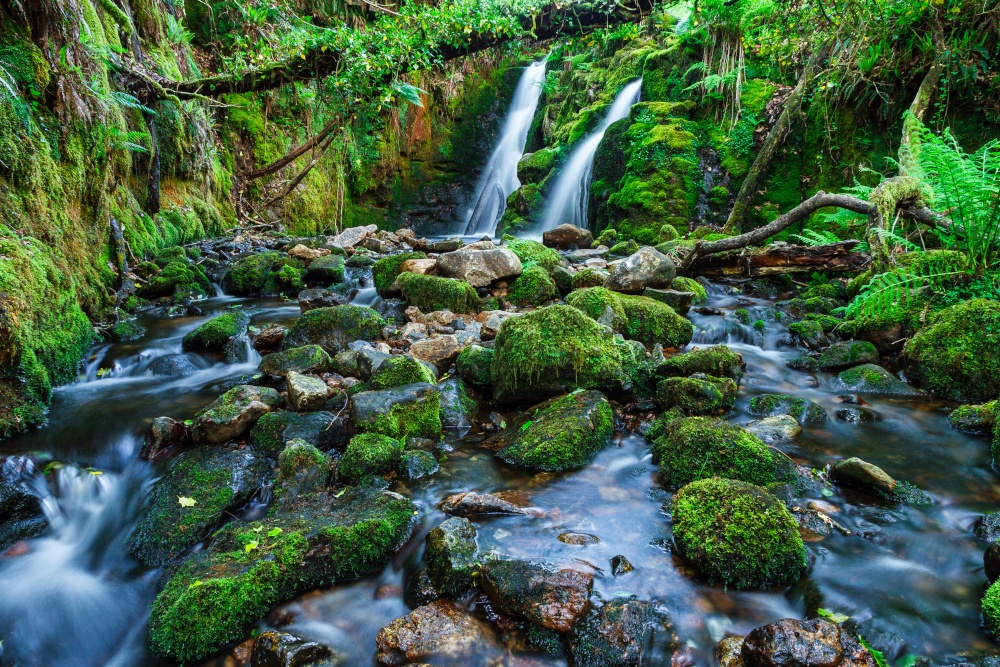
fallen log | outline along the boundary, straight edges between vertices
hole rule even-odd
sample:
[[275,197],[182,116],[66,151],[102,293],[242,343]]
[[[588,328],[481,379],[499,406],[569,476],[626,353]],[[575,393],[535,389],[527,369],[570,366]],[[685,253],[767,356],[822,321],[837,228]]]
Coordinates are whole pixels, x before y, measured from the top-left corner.
[[830,273],[859,272],[866,270],[872,264],[869,254],[852,251],[859,241],[849,240],[832,244],[813,246],[792,245],[780,242],[765,247],[731,251],[698,257],[691,268],[691,274],[709,277],[763,277],[784,274],[796,274],[818,272]]

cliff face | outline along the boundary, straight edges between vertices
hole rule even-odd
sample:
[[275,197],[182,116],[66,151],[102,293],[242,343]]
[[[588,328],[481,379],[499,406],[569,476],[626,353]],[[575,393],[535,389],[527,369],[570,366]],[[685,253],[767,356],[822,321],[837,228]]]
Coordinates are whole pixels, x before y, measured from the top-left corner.
[[[0,440],[43,422],[52,386],[74,380],[80,360],[96,336],[92,322],[115,322],[136,278],[129,270],[158,249],[222,233],[242,219],[283,225],[290,234],[311,234],[369,222],[389,227],[415,223],[440,232],[464,200],[464,187],[489,148],[516,73],[509,58],[486,53],[411,82],[421,90],[422,107],[402,103],[371,118],[344,119],[327,151],[297,187],[271,207],[261,208],[309,158],[304,158],[272,178],[248,181],[241,176],[280,157],[328,123],[313,87],[297,84],[259,94],[231,96],[222,104],[160,100],[126,72],[135,69],[182,81],[211,70],[204,16],[188,17],[182,4],[160,0],[6,0],[0,3],[0,358]],[[321,18],[320,10],[290,2],[288,7]],[[204,11],[202,3],[188,2],[188,10]]]

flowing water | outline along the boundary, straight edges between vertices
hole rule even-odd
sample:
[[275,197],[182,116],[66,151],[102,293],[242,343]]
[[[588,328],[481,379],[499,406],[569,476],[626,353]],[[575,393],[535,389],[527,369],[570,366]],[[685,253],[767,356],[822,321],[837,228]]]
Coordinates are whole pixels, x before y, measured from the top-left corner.
[[[775,446],[800,464],[819,469],[838,459],[857,455],[928,492],[935,502],[926,508],[900,505],[820,486],[805,500],[847,529],[808,543],[812,566],[807,576],[787,591],[739,592],[704,586],[670,553],[669,493],[660,488],[645,439],[623,432],[587,467],[571,473],[530,475],[507,468],[480,446],[482,435],[462,423],[449,430],[447,459],[438,475],[412,484],[396,483],[393,488],[412,497],[421,510],[414,535],[380,575],[302,596],[271,615],[290,631],[328,644],[352,666],[374,665],[375,637],[380,628],[409,611],[402,601],[403,580],[419,560],[424,535],[446,517],[435,507],[442,498],[459,491],[514,491],[539,511],[533,516],[500,517],[476,522],[480,547],[511,556],[593,569],[595,598],[607,600],[626,593],[661,602],[696,665],[712,665],[711,649],[720,638],[784,617],[801,617],[821,607],[859,619],[863,634],[894,659],[905,653],[923,655],[942,665],[960,652],[979,649],[996,654],[995,644],[980,630],[978,605],[984,586],[981,558],[984,547],[971,534],[976,517],[997,507],[1000,485],[991,470],[988,443],[953,431],[947,423],[948,406],[931,400],[866,397],[880,421],[858,424],[841,422],[832,417],[841,396],[832,374],[808,374],[789,370],[783,363],[801,352],[783,346],[785,326],[771,321],[762,333],[736,322],[730,314],[737,308],[749,308],[752,320],[766,318],[770,302],[715,285],[709,303],[725,315],[690,315],[697,327],[695,345],[727,343],[742,354],[748,366],[733,422],[747,423],[746,402],[757,393],[784,392],[808,398],[825,407],[831,419]],[[219,394],[227,383],[254,369],[256,359],[234,365],[199,355],[184,355],[195,369],[184,377],[157,375],[150,369],[157,358],[180,354],[180,337],[208,318],[236,305],[250,309],[254,323],[288,322],[298,315],[298,307],[280,300],[219,298],[199,302],[203,316],[175,318],[149,313],[139,320],[150,332],[139,342],[95,346],[86,377],[56,392],[48,427],[3,444],[1,453],[40,451],[71,464],[58,471],[55,489],[35,480],[52,531],[0,559],[0,659],[30,666],[162,665],[146,653],[145,620],[160,572],[143,570],[126,556],[124,546],[155,472],[136,460],[137,443],[150,419],[164,414],[184,420]],[[503,665],[565,665],[565,658],[511,653]],[[613,577],[610,559],[624,554],[636,570]],[[581,547],[558,539],[567,531],[597,537]],[[669,664],[652,649],[647,665]],[[373,299],[361,288],[355,299]]]
[[497,225],[505,210],[507,197],[521,185],[517,175],[517,165],[523,155],[528,133],[533,120],[545,77],[545,60],[533,63],[526,68],[519,81],[496,146],[481,175],[470,207],[466,214],[465,229],[467,235],[493,235]]
[[549,201],[538,234],[566,223],[582,228],[588,228],[588,210],[590,186],[594,157],[608,127],[613,123],[627,116],[631,108],[639,99],[642,79],[638,79],[625,86],[618,94],[597,129],[576,146],[562,169],[549,197]]

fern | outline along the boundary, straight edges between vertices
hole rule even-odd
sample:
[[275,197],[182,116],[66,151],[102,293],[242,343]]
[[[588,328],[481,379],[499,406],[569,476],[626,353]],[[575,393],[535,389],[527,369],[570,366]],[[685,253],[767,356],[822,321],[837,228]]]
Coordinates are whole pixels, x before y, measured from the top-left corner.
[[893,318],[901,315],[919,300],[921,291],[927,288],[944,285],[950,278],[969,273],[967,265],[953,253],[930,254],[922,253],[919,260],[912,265],[876,275],[863,287],[850,304],[836,310],[848,319],[880,320]]
[[806,246],[815,246],[826,245],[839,242],[843,240],[834,233],[827,230],[820,230],[806,229],[800,234],[791,234],[790,238],[796,239]]

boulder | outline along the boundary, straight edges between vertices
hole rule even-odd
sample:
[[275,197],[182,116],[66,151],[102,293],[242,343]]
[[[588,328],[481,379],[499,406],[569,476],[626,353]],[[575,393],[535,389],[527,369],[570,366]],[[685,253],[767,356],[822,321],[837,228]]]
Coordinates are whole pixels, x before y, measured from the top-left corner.
[[149,366],[149,371],[156,375],[171,377],[186,377],[196,373],[198,369],[187,355],[183,354],[169,354],[158,357],[151,362]]
[[410,355],[390,355],[379,364],[371,374],[366,388],[373,390],[382,390],[417,383],[435,384],[436,380],[436,374],[429,365]]
[[484,563],[481,569],[481,586],[493,605],[503,613],[522,617],[535,624],[557,632],[567,632],[587,608],[594,575],[571,569],[561,569],[556,571],[544,566],[524,561],[508,560],[492,560]]
[[409,354],[416,358],[436,367],[439,373],[444,373],[454,364],[463,348],[455,335],[438,335],[433,337],[418,341],[412,344],[409,349]]
[[326,646],[316,642],[308,641],[291,634],[274,630],[268,630],[257,635],[253,642],[250,657],[250,667],[307,667],[333,655],[331,650]]
[[184,423],[168,417],[159,417],[152,420],[146,432],[143,445],[140,451],[139,458],[148,461],[152,460],[161,452],[168,448],[175,446],[182,446],[189,443],[191,439],[190,431]]
[[749,402],[748,411],[753,416],[763,416],[790,415],[801,423],[812,423],[826,421],[828,417],[827,413],[822,407],[810,400],[788,395],[778,394],[764,394],[753,397]]
[[301,290],[298,294],[297,299],[301,314],[303,314],[312,310],[343,305],[348,303],[347,297],[342,294],[327,289],[313,288]]
[[276,459],[288,442],[294,440],[302,440],[324,451],[341,447],[347,443],[347,423],[349,415],[321,411],[300,413],[282,410],[263,415],[252,429],[250,435],[258,450]]
[[593,235],[589,230],[580,228],[568,223],[557,226],[556,228],[543,232],[542,243],[548,247],[562,249],[569,249],[575,247],[589,249],[594,243]]
[[686,292],[669,289],[663,289],[647,288],[642,291],[642,296],[664,303],[671,307],[674,311],[681,315],[685,315],[690,309],[693,300],[695,296],[693,292]]
[[463,607],[450,600],[438,600],[419,608],[381,629],[376,638],[378,664],[384,667],[400,667],[432,662],[450,665],[461,665],[469,667],[489,667],[501,655],[501,651],[488,624],[478,619]]
[[[418,450],[411,450],[407,449],[402,452],[398,468],[400,473],[404,479],[411,481],[419,480],[434,474],[440,470],[440,465],[435,457],[430,451]],[[413,440],[408,438],[408,442]]]
[[608,289],[619,292],[632,293],[641,293],[646,287],[659,288],[669,287],[676,275],[676,267],[670,258],[651,247],[643,247],[623,261],[614,267],[605,285]]
[[707,417],[686,417],[662,421],[658,432],[652,428],[646,435],[653,439],[652,453],[654,462],[658,463],[661,482],[669,487],[680,487],[695,480],[711,477],[729,478],[764,486],[775,481],[775,463],[770,450],[759,438],[735,424]]
[[817,359],[817,368],[822,371],[839,371],[863,364],[879,364],[879,355],[874,345],[867,341],[845,341],[843,342],[835,343],[823,351]]
[[555,298],[558,291],[556,283],[548,271],[538,265],[528,265],[519,276],[512,281],[507,294],[507,298],[511,303],[523,307],[541,305]]
[[426,259],[426,254],[422,252],[405,252],[384,257],[375,262],[372,268],[372,277],[373,283],[379,295],[383,297],[399,295],[400,287],[396,282],[398,277],[401,273],[403,265],[412,260]]
[[485,311],[477,315],[476,319],[481,325],[480,336],[483,341],[493,340],[497,335],[502,324],[508,319],[520,316],[520,313],[504,311]]
[[353,377],[367,382],[372,376],[391,355],[379,351],[369,347],[345,350],[332,357],[332,370],[341,375]]
[[233,340],[246,335],[249,322],[249,315],[244,310],[233,310],[214,318],[184,336],[182,340],[182,350],[187,351],[222,351]]
[[324,491],[330,478],[331,470],[331,459],[313,446],[300,438],[289,441],[278,457],[278,473],[277,486],[282,490],[275,502],[276,506],[284,506],[306,495]]
[[963,432],[978,435],[985,435],[991,433],[1000,413],[1000,401],[992,401],[979,405],[962,405],[955,408],[949,416],[949,421],[952,427]]
[[492,349],[473,344],[462,349],[455,361],[458,373],[466,382],[479,391],[488,391],[492,385],[490,370],[494,354]]
[[286,251],[289,256],[303,260],[307,265],[317,259],[331,254],[330,250],[326,248],[311,248],[302,244],[298,244]]
[[673,377],[662,380],[656,385],[657,398],[664,409],[678,408],[687,415],[707,415],[720,414],[735,407],[737,392],[737,386],[733,379],[702,375],[688,378]]
[[862,394],[876,394],[896,396],[918,396],[922,395],[920,391],[895,377],[892,373],[881,367],[874,364],[863,364],[851,368],[840,373],[837,378],[839,387],[845,390]]
[[769,443],[794,438],[802,432],[802,428],[796,419],[789,415],[776,415],[751,422],[744,427],[747,431],[761,439],[764,443]]
[[508,248],[496,247],[489,249],[480,249],[474,246],[467,246],[458,250],[440,255],[437,261],[438,271],[444,276],[461,279],[474,287],[485,287],[498,280],[519,276],[522,272],[522,263],[516,254]]
[[450,515],[469,518],[481,518],[493,515],[525,515],[529,512],[514,501],[516,500],[503,492],[495,494],[472,492],[465,492],[449,496],[438,504],[438,508]]
[[359,340],[372,341],[377,339],[386,323],[378,313],[366,306],[344,305],[308,311],[296,320],[287,332],[282,342],[281,350],[310,345],[319,345],[329,354],[334,355],[347,347],[351,343]]
[[332,360],[325,350],[317,345],[307,345],[300,347],[286,349],[280,352],[264,355],[257,369],[263,373],[277,377],[283,377],[291,372],[304,374],[328,372],[332,367]]
[[592,318],[610,327],[630,340],[637,340],[650,347],[660,344],[665,347],[682,347],[690,341],[694,330],[692,323],[674,312],[668,305],[646,297],[619,294],[602,287],[594,287],[575,291],[566,298],[567,304],[580,310]]
[[993,583],[1000,577],[1000,542],[993,542],[986,550],[983,557],[984,571],[988,582]]
[[804,621],[785,619],[752,630],[743,641],[741,654],[745,667],[877,667],[878,663],[869,651],[858,643],[850,633],[828,620],[820,618]]
[[404,261],[400,267],[400,273],[414,273],[426,275],[435,275],[437,272],[437,259],[411,259]]
[[474,576],[479,567],[477,559],[478,553],[475,528],[467,518],[451,517],[428,533],[425,539],[424,559],[427,565],[427,572],[435,588],[442,597],[458,597],[463,595],[474,587]]
[[279,346],[286,332],[286,327],[276,324],[269,324],[262,329],[250,332],[250,337],[254,348],[259,351],[275,349]]
[[897,485],[897,481],[880,468],[857,457],[852,457],[836,463],[830,468],[830,478],[837,483],[844,486],[880,494],[886,496],[893,496]]
[[637,667],[642,664],[670,664],[670,653],[678,647],[672,626],[667,615],[653,604],[630,596],[609,601],[598,609],[590,609],[573,627],[568,636],[568,645],[571,663],[575,667]]
[[328,396],[329,391],[325,382],[319,378],[294,372],[288,372],[286,377],[289,406],[292,410],[303,411],[316,410],[323,406]]
[[417,383],[380,391],[366,391],[354,395],[351,403],[353,423],[359,431],[383,434],[396,439],[403,439],[410,437],[430,438],[436,440],[440,437],[442,430],[440,411],[441,402],[438,388],[433,385],[425,383]]
[[687,377],[697,373],[718,377],[727,377],[739,382],[742,377],[746,367],[740,354],[723,345],[718,345],[705,348],[697,348],[685,353],[673,356],[661,362],[654,370],[659,377]]
[[425,312],[437,311],[446,309],[456,313],[475,313],[479,304],[479,295],[471,285],[461,280],[409,273],[399,274],[397,281],[404,299],[407,303]]
[[327,245],[335,245],[345,249],[350,249],[357,245],[370,235],[376,233],[378,229],[377,225],[371,225],[349,228],[332,238],[327,240]]
[[399,464],[403,450],[403,444],[399,440],[383,435],[372,433],[362,433],[354,436],[351,440],[340,461],[338,468],[338,476],[355,481],[359,481],[372,476],[384,475],[394,470]]
[[219,443],[237,438],[248,432],[262,415],[282,407],[283,400],[275,389],[246,385],[240,385],[228,391],[196,414],[191,434],[196,443]]
[[345,260],[343,256],[329,254],[328,255],[315,259],[308,264],[306,277],[311,283],[320,284],[327,286],[342,282],[345,280]]

